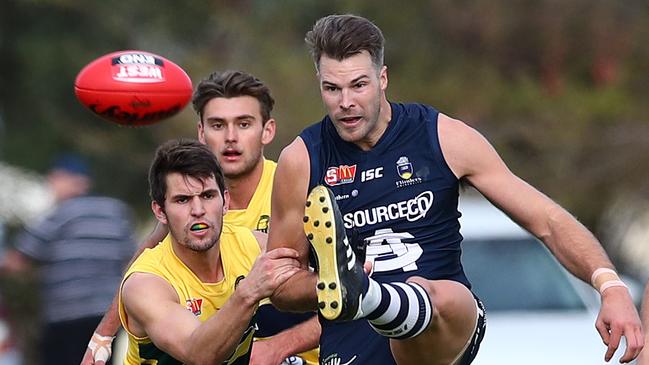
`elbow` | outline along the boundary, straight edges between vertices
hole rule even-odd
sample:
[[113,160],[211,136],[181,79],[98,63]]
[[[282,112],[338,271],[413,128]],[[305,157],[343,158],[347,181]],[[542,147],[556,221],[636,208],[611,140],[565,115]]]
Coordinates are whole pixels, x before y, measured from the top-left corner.
[[551,249],[560,233],[565,227],[567,222],[576,221],[576,219],[560,206],[556,204],[552,204],[545,210],[545,219],[540,220],[538,225],[534,229],[533,233]]

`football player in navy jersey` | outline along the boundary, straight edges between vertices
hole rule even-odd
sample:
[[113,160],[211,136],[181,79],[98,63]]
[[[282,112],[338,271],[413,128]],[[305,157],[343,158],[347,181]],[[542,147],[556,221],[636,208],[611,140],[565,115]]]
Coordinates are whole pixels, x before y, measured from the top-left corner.
[[[275,305],[288,310],[312,310],[319,307],[322,327],[320,364],[469,364],[475,356],[485,330],[484,307],[474,294],[462,268],[457,204],[459,180],[467,181],[517,222],[541,240],[570,272],[594,286],[601,294],[602,305],[595,325],[607,348],[604,357],[608,362],[625,336],[627,346],[621,362],[632,361],[641,350],[644,342],[639,317],[629,293],[597,239],[567,211],[512,173],[486,139],[464,123],[445,115],[426,105],[389,102],[386,96],[388,76],[383,60],[384,38],[379,28],[367,19],[352,15],[331,15],[318,20],[306,37],[316,68],[322,99],[328,114],[318,123],[304,130],[281,154],[274,182],[269,249],[285,246],[299,250],[304,270],[294,276],[277,291],[272,299]],[[309,241],[314,253],[311,257],[315,272],[308,269]]]

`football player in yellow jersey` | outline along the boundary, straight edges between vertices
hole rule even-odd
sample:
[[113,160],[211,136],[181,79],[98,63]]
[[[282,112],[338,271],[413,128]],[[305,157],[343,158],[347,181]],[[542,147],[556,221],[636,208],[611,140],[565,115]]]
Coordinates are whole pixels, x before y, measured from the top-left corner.
[[266,235],[241,227],[223,224],[223,215],[227,210],[229,197],[218,162],[215,157],[205,145],[193,140],[172,140],[162,145],[157,151],[149,173],[152,208],[157,220],[168,227],[171,234],[156,248],[145,250],[127,270],[120,289],[119,306],[120,319],[129,336],[129,346],[125,365],[144,364],[172,365],[191,364],[248,364],[255,327],[254,317],[259,301],[271,295],[277,287],[298,271],[297,251],[285,248],[264,252]]
[[[263,153],[264,146],[271,142],[275,133],[275,121],[270,114],[274,105],[274,101],[267,86],[250,74],[238,71],[230,71],[222,73],[214,73],[199,83],[193,97],[193,107],[199,116],[198,129],[199,140],[207,145],[216,156],[224,172],[226,184],[230,193],[230,210],[224,219],[228,223],[242,225],[255,230],[266,232],[271,212],[270,200],[276,163],[265,159]],[[318,364],[318,346],[320,326],[314,313],[283,313],[276,310],[268,301],[264,301],[259,310],[258,320],[260,341],[254,343],[251,365],[277,365],[283,362],[290,365]]]
[[[257,231],[267,232],[270,215],[270,198],[276,163],[265,159],[263,153],[264,146],[271,142],[275,133],[275,120],[270,117],[274,102],[267,87],[252,75],[238,71],[229,71],[221,73],[214,73],[198,85],[194,96],[193,105],[199,116],[198,127],[198,139],[207,145],[217,158],[222,168],[230,197],[229,211],[223,218],[226,223],[241,225]],[[286,358],[285,364],[318,364],[318,353],[317,349],[320,332],[320,327],[315,315],[279,313],[270,305],[262,305],[259,318],[260,324],[259,335],[266,340],[254,343],[251,363],[255,365],[278,365]],[[112,338],[119,328],[116,300],[96,329],[81,365],[104,365],[104,359],[109,357]],[[154,233],[145,240],[136,256],[146,247],[154,247],[167,233],[166,227],[159,225]]]

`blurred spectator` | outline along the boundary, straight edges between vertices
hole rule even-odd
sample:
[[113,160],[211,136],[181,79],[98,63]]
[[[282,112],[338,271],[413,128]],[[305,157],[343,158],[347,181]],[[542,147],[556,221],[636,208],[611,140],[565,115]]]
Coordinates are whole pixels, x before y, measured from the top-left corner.
[[43,320],[44,324],[39,345],[41,363],[73,364],[81,361],[88,340],[110,303],[120,281],[123,270],[135,248],[130,210],[126,204],[113,198],[88,195],[92,181],[87,163],[78,155],[66,154],[57,159],[46,177],[56,204],[51,211],[30,224],[16,237],[14,249],[7,251],[2,262],[3,269],[12,272],[24,272],[33,268],[37,269],[41,290]]

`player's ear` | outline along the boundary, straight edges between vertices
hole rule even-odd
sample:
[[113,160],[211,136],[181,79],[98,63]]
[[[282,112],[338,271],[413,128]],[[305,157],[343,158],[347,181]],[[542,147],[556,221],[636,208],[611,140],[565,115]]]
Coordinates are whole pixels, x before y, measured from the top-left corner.
[[230,199],[230,195],[228,189],[224,190],[223,197],[224,202],[223,203],[223,215],[225,215],[229,209]]
[[168,221],[163,207],[161,207],[156,201],[152,201],[151,206],[152,210],[156,218],[160,223],[164,224],[168,224]]
[[204,125],[202,121],[200,119],[197,123],[197,127],[198,139],[201,143],[205,144],[204,127]]
[[262,144],[265,145],[271,143],[274,138],[276,131],[276,124],[274,118],[269,118],[271,119],[267,120],[263,127],[262,138]]
[[387,89],[388,83],[388,78],[387,65],[386,67],[385,65],[381,67],[379,74],[380,86],[381,90],[385,91]]

